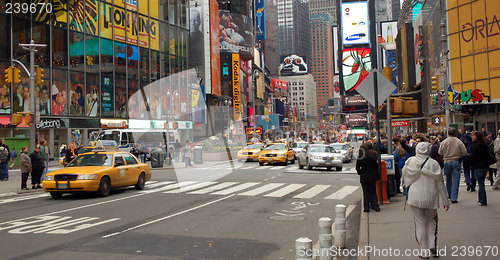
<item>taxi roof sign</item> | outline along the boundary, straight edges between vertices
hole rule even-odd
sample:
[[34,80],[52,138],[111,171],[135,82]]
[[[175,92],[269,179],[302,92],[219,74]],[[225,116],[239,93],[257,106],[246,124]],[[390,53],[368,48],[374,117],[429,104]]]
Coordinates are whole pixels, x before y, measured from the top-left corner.
[[106,151],[116,151],[118,148],[116,141],[110,140],[98,140],[93,150],[93,152]]

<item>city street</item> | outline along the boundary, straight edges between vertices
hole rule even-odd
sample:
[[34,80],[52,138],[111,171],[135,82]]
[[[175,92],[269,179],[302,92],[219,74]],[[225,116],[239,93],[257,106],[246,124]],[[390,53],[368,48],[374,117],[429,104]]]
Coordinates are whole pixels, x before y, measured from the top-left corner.
[[[357,246],[359,222],[361,190],[353,162],[344,165],[344,169],[340,172],[323,169],[299,170],[297,164],[282,166],[267,165],[259,166],[257,162],[235,163],[226,162],[198,164],[188,169],[182,166],[174,169],[152,169],[152,180],[147,183],[144,191],[136,191],[131,187],[116,190],[103,199],[90,194],[67,194],[58,200],[52,199],[49,194],[39,190],[25,194],[0,197],[0,231],[2,248],[0,252],[2,259],[59,259],[63,258],[80,259],[98,258],[105,259],[216,259],[295,259],[295,240],[301,237],[308,237],[313,240],[313,245],[317,243],[319,230],[318,219],[322,217],[335,218],[335,205],[341,203],[347,206],[348,247]],[[15,173],[11,173],[11,182],[19,183]]]

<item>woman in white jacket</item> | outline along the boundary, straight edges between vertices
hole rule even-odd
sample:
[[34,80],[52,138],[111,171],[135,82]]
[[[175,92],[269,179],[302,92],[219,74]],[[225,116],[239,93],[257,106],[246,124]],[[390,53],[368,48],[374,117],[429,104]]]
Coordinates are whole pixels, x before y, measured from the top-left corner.
[[437,254],[437,233],[438,219],[437,210],[439,207],[439,195],[441,195],[446,212],[449,208],[450,202],[448,198],[448,194],[444,184],[443,175],[439,163],[433,159],[429,157],[431,147],[430,143],[422,142],[416,146],[416,156],[411,157],[407,160],[403,169],[403,177],[405,185],[409,190],[408,192],[407,203],[413,211],[415,224],[415,233],[417,241],[421,248],[421,258],[428,259],[431,252],[435,257]]

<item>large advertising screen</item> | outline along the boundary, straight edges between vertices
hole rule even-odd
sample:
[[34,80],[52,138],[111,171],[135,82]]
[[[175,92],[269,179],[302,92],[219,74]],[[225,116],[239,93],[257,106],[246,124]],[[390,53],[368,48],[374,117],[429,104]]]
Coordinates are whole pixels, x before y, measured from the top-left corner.
[[279,71],[281,76],[291,76],[304,75],[308,73],[307,61],[305,55],[281,55],[281,61],[279,67]]
[[366,44],[370,44],[369,29],[368,2],[349,2],[341,4],[342,16],[342,41],[343,45]]
[[264,40],[266,39],[266,35],[265,10],[265,0],[255,0],[255,4],[256,22],[256,34],[257,40]]
[[253,56],[253,49],[252,47],[254,43],[253,22],[251,18],[241,14],[231,13],[226,10],[219,10],[219,15],[220,21],[219,25],[220,35],[220,51],[227,53],[237,53],[243,55]]
[[203,28],[202,21],[201,16],[202,18],[202,6],[196,7],[190,7],[190,50],[191,66],[201,66],[203,63],[203,47],[204,45],[202,29]]
[[368,119],[366,114],[353,114],[349,115],[346,115],[347,121],[349,126],[352,127],[368,127]]
[[211,57],[211,94],[221,96],[221,87],[220,54],[220,40],[218,32],[219,32],[219,6],[217,0],[210,0],[210,25]]
[[332,35],[333,40],[334,58],[334,74],[337,75],[339,74],[339,61],[338,63],[339,58],[338,41],[338,28],[339,27],[335,26],[333,28],[333,37]]
[[343,48],[342,60],[343,72],[344,92],[354,92],[361,82],[368,76],[372,69],[371,60],[371,53],[370,48]]

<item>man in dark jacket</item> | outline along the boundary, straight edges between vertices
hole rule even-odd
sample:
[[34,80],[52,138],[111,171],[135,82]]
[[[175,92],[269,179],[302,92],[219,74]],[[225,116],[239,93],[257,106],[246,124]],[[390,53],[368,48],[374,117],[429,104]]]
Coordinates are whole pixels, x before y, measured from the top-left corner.
[[5,143],[5,139],[1,139],[0,142],[0,146],[4,147],[7,151],[7,161],[5,162],[1,162],[0,165],[0,181],[4,181],[4,180],[8,181],[9,177],[9,171],[8,173],[9,167],[9,162],[11,157],[10,154],[9,145],[8,147]]
[[356,162],[356,171],[360,177],[360,181],[363,191],[363,212],[370,212],[370,204],[377,213],[380,209],[377,199],[376,188],[376,181],[379,179],[378,166],[377,160],[370,151],[370,150],[365,144],[360,146],[359,156]]
[[[467,187],[467,191],[477,191],[475,190],[476,184],[476,179],[474,174],[471,175],[471,168],[470,160],[467,156],[462,160],[464,175]],[[471,148],[473,143],[472,139],[471,134],[470,132],[465,133],[460,139],[464,144],[466,148],[468,154],[472,153],[471,152]]]
[[45,167],[45,163],[42,156],[41,155],[41,148],[39,144],[37,144],[35,149],[29,156],[31,160],[32,164],[32,175],[31,179],[32,189],[42,188],[40,184],[41,182],[41,176]]

